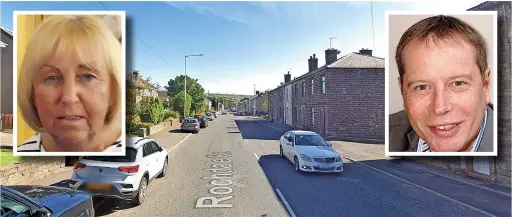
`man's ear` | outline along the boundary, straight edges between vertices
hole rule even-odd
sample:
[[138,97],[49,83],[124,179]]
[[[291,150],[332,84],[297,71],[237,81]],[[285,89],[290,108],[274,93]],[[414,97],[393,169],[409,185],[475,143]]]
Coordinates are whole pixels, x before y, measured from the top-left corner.
[[402,80],[400,76],[397,78],[400,89],[401,94],[403,95],[403,92],[402,87],[403,89],[402,84]]
[[491,101],[490,95],[491,81],[491,73],[489,68],[486,68],[485,73],[484,71],[483,82],[483,87],[485,92],[485,96],[486,104],[489,104]]
[[122,29],[121,24],[122,24],[121,20],[121,16],[117,15],[106,15],[102,17],[102,20],[104,23],[118,40],[121,42],[122,40]]

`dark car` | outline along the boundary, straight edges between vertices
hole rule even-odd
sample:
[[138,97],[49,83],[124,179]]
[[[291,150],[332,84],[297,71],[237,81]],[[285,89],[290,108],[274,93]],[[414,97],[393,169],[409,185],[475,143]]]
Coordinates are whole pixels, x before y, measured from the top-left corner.
[[93,200],[91,195],[85,192],[62,187],[50,186],[19,185],[11,186],[5,186],[1,186],[1,212],[0,216],[4,217],[17,216],[15,217],[24,216],[46,217],[69,216],[78,216],[83,217],[94,216]]
[[196,115],[195,118],[198,119],[199,123],[200,121],[200,128],[204,128],[208,127],[208,117],[205,115]]

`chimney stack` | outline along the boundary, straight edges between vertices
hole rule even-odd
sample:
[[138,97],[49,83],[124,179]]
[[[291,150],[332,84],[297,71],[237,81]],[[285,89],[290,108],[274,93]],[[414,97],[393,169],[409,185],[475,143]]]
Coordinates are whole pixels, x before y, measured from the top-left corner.
[[309,72],[311,72],[317,69],[318,69],[318,59],[316,58],[316,54],[312,54],[314,55],[309,57],[311,58],[308,59]]
[[358,52],[362,55],[365,55],[372,56],[372,50],[363,48]]
[[333,63],[338,59],[337,55],[341,52],[340,51],[334,48],[330,48],[326,50],[325,49],[326,65],[328,65]]
[[284,83],[287,83],[291,81],[291,75],[289,71],[288,70],[288,74],[285,74],[284,77]]

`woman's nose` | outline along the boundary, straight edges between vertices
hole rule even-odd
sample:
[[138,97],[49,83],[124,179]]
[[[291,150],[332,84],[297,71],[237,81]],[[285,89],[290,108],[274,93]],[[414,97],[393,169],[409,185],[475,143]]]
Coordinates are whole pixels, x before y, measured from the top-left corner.
[[75,103],[79,101],[78,92],[78,87],[74,79],[68,79],[70,80],[65,80],[62,85],[61,92],[62,90],[61,97],[61,102],[65,104],[70,104]]

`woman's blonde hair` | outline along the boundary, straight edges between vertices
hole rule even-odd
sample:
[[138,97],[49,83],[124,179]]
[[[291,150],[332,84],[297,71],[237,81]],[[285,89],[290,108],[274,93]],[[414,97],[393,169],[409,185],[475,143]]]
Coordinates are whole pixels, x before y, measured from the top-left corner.
[[[86,65],[99,70],[104,70],[108,72],[110,76],[110,100],[106,120],[106,124],[121,128],[120,124],[121,116],[121,87],[122,53],[121,44],[106,25],[102,22],[101,18],[93,15],[79,15],[75,16],[55,15],[44,20],[42,24],[37,28],[31,37],[27,46],[20,69],[18,80],[18,104],[20,108],[22,116],[29,127],[38,132],[43,132],[44,129],[37,113],[34,96],[34,88],[33,84],[34,78],[33,74],[39,71],[41,65],[54,56],[63,55],[70,55],[75,53],[81,62]],[[96,60],[104,61],[98,63]]]

